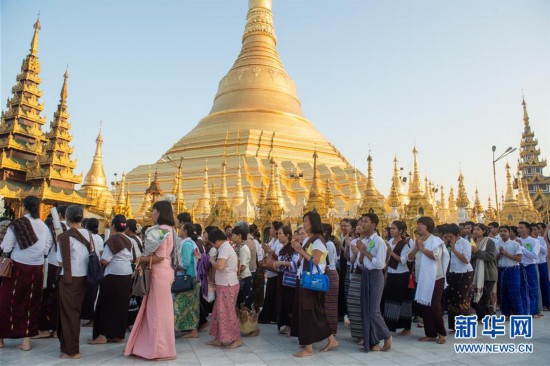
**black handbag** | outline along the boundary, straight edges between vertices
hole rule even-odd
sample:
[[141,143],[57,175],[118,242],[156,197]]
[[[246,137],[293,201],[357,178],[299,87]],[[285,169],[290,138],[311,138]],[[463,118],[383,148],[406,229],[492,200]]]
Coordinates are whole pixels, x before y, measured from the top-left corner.
[[177,294],[177,293],[181,293],[193,290],[195,285],[195,279],[191,276],[190,276],[185,273],[183,274],[176,274],[173,282],[171,288],[171,292]]

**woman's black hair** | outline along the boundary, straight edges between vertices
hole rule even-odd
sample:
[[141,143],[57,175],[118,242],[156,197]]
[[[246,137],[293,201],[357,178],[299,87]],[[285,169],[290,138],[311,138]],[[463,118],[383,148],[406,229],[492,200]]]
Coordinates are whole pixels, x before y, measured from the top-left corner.
[[442,232],[442,234],[449,234],[453,235],[457,237],[460,237],[460,229],[458,225],[454,223],[450,224],[448,224],[444,225]]
[[403,232],[401,233],[402,237],[406,237],[407,233],[406,234],[407,228],[407,226],[405,222],[404,221],[396,220],[391,223],[397,227],[398,231],[399,231]]
[[66,218],[68,222],[75,223],[81,223],[83,219],[83,208],[79,205],[71,205],[67,207],[66,212]]
[[320,215],[315,211],[311,211],[306,213],[303,217],[303,219],[308,218],[310,222],[311,226],[311,234],[316,234],[323,235],[323,232],[324,233]]
[[140,234],[141,235],[145,236],[145,234],[147,230],[148,229],[152,226],[150,225],[146,225],[142,227]]
[[86,229],[90,231],[90,232],[94,234],[98,234],[99,224],[99,223],[98,219],[94,218],[88,218],[87,221],[86,225]]
[[278,230],[282,230],[283,234],[288,237],[290,243],[291,240],[292,242],[292,231],[290,227],[286,225],[284,225]]
[[332,241],[332,229],[333,231],[332,225],[331,225],[327,223],[323,223],[322,225],[324,234],[324,237],[326,241]]
[[516,235],[514,236],[518,236],[518,231],[517,226],[512,225],[511,227],[510,225],[510,230]]
[[39,214],[40,200],[35,196],[26,196],[23,202],[23,207],[28,211],[32,218],[37,219],[39,218]]
[[472,226],[474,227],[478,227],[482,230],[483,234],[483,237],[487,237],[488,236],[490,232],[489,227],[481,223],[476,223]]
[[155,209],[159,212],[159,216],[157,220],[157,225],[164,225],[173,226],[175,225],[174,218],[173,209],[171,203],[167,201],[156,201],[151,209]]
[[202,235],[202,228],[201,224],[197,223],[193,224],[195,228],[195,231],[197,235],[198,236]]
[[192,220],[191,216],[189,212],[182,212],[184,213],[179,213],[177,216],[178,221],[181,223],[193,223]]
[[358,222],[358,220],[356,219],[350,219],[349,222],[353,230],[355,230],[357,226]]
[[279,221],[273,221],[271,224],[273,228],[277,231],[283,226],[283,223]]
[[208,238],[211,243],[214,243],[218,241],[226,241],[227,239],[225,232],[217,228],[208,232]]
[[83,228],[87,228],[87,223],[89,219],[90,218],[84,218],[81,223],[81,224]]
[[117,232],[124,232],[127,226],[126,218],[125,216],[121,214],[118,214],[114,216],[111,223],[114,227]]
[[182,229],[186,231],[188,237],[192,239],[195,243],[197,240],[197,236],[194,225],[188,222],[187,222],[183,224]]
[[236,226],[232,228],[232,234],[239,236],[240,236],[243,241],[246,241],[248,232],[246,229],[241,226]]
[[128,219],[126,222],[126,226],[132,233],[136,234],[137,232],[137,221],[134,219]]
[[435,228],[435,224],[434,220],[430,217],[426,216],[422,216],[417,220],[417,224],[422,224],[426,226],[428,231],[430,234],[433,233],[433,232]]

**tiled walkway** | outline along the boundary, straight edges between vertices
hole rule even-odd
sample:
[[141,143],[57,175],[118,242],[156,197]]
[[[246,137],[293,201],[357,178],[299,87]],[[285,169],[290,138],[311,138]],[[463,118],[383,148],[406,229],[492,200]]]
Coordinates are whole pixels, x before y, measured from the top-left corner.
[[[298,349],[296,339],[278,335],[275,325],[262,325],[260,336],[253,338],[244,338],[244,346],[235,350],[228,350],[205,345],[210,338],[207,331],[202,332],[200,339],[177,339],[177,360],[168,362],[155,362],[154,365],[296,365],[355,365],[366,364],[370,366],[383,365],[478,365],[487,364],[532,366],[537,365],[547,365],[550,358],[550,312],[544,318],[534,321],[534,339],[527,341],[514,341],[514,343],[533,342],[534,352],[530,354],[489,355],[485,354],[455,354],[453,347],[455,337],[449,334],[447,344],[421,343],[416,340],[424,333],[413,324],[413,335],[408,337],[394,337],[394,345],[390,352],[377,352],[363,353],[358,351],[358,346],[351,341],[349,329],[340,323],[338,337],[341,346],[336,350],[323,354],[317,353],[323,344],[315,345],[316,356],[304,359],[296,359],[291,356]],[[59,346],[57,339],[33,340],[33,350],[26,352],[15,349],[16,340],[5,340],[6,348],[0,350],[0,365],[125,365],[142,364],[147,361],[122,356],[124,344],[110,344],[102,346],[90,346],[84,343],[91,334],[91,328],[82,328],[81,339],[81,360],[58,360]],[[504,343],[512,342],[507,336],[498,338],[495,342]],[[477,342],[490,342],[490,338],[484,337]]]

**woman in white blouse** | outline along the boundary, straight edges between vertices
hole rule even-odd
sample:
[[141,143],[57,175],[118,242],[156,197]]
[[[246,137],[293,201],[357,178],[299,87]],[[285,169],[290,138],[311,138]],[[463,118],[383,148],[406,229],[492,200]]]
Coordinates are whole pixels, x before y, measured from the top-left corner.
[[89,254],[92,249],[91,238],[91,233],[82,227],[83,213],[82,206],[72,205],[66,209],[66,218],[69,229],[58,237],[58,248],[57,257],[59,266],[61,270],[59,284],[59,322],[58,335],[61,353],[60,358],[76,359],[80,357],[79,347],[80,319],[81,308],[86,291]]
[[446,282],[445,278],[449,261],[449,254],[445,247],[444,242],[438,237],[432,234],[435,228],[435,224],[433,219],[424,215],[417,220],[417,233],[414,247],[409,254],[409,260],[413,260],[417,253],[421,253],[420,266],[416,266],[417,286],[415,300],[421,307],[422,315],[424,322],[425,337],[422,337],[418,340],[424,342],[431,341],[436,341],[440,344],[444,344],[446,340],[446,331],[442,314],[441,301]]
[[105,266],[104,277],[100,287],[99,297],[97,301],[93,325],[93,338],[88,340],[88,344],[105,344],[108,342],[120,342],[124,339],[127,326],[128,310],[132,279],[132,243],[128,237],[123,234],[126,229],[126,216],[118,214],[114,216],[111,225],[111,232],[113,233],[108,239],[105,244],[101,259],[101,263]]
[[[338,343],[330,328],[326,315],[323,301],[324,295],[322,292],[309,290],[301,287],[299,281],[297,281],[296,288],[296,295],[294,306],[291,330],[291,336],[298,337],[299,343],[304,349],[293,355],[296,357],[305,357],[313,355],[313,351],[312,344],[328,338],[328,342],[321,352],[327,352],[338,346]],[[292,243],[293,248],[300,256],[298,271],[298,277],[300,278],[303,272],[309,270],[311,261],[313,265],[312,273],[318,272],[324,273],[326,266],[326,260],[328,252],[323,235],[323,229],[320,216],[316,211],[309,212],[304,215],[304,228],[308,236],[301,245],[298,243]]]
[[444,226],[443,231],[445,243],[449,246],[450,254],[450,267],[447,276],[448,286],[445,293],[446,297],[448,312],[448,328],[452,333],[455,329],[455,317],[461,315],[467,316],[471,314],[470,309],[471,299],[470,292],[473,276],[473,268],[471,264],[471,246],[469,242],[460,236],[460,228],[455,224],[449,224]]
[[48,228],[39,218],[39,212],[40,200],[34,196],[27,196],[23,202],[23,217],[15,220],[11,223],[0,246],[5,256],[10,256],[13,264],[10,277],[3,277],[0,288],[0,348],[4,347],[3,338],[24,338],[18,348],[27,351],[31,349],[30,337],[38,335],[38,324],[42,294],[44,257],[48,252],[52,244],[52,238]]
[[407,336],[411,334],[412,314],[412,302],[414,295],[414,288],[409,288],[411,277],[410,270],[408,266],[408,255],[415,243],[406,235],[407,225],[402,221],[394,221],[390,226],[390,231],[391,239],[386,243],[388,260],[387,275],[387,279],[382,298],[382,311],[386,325],[391,332],[396,332],[396,330],[402,328],[400,335]]

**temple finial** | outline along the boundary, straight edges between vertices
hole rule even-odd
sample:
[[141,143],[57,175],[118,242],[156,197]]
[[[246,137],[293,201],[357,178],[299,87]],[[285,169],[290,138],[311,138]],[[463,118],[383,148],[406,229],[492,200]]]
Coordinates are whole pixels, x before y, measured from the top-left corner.
[[38,50],[39,39],[38,35],[40,28],[41,30],[40,17],[40,13],[38,13],[38,16],[36,21],[33,27],[34,27],[34,34],[31,43],[30,52],[32,55],[36,55]]

